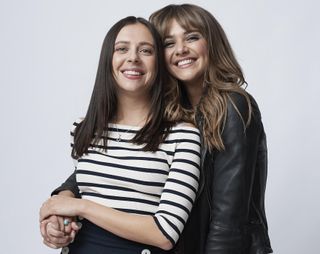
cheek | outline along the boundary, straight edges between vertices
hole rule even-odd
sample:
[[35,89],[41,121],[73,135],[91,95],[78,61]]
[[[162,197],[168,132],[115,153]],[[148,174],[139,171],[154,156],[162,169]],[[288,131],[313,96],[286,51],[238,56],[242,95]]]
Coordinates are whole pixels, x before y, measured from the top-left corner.
[[174,68],[172,67],[174,67],[170,60],[171,58],[171,54],[170,50],[165,50],[165,56],[164,54],[165,60],[165,65],[168,71],[172,74],[174,72]]
[[156,75],[156,61],[154,57],[153,59],[149,59],[148,63],[147,61],[148,71],[150,76],[153,77]]
[[201,43],[203,44],[199,45],[199,54],[202,56],[205,63],[206,65],[208,62],[208,51],[207,44],[205,43]]
[[165,59],[165,63],[168,67],[170,65],[170,61],[171,57],[172,54],[170,49],[165,49],[164,55]]
[[150,63],[150,70],[154,75],[156,71],[156,59],[155,58],[151,60]]
[[112,62],[112,66],[113,74],[115,74],[117,67],[117,61],[113,56]]

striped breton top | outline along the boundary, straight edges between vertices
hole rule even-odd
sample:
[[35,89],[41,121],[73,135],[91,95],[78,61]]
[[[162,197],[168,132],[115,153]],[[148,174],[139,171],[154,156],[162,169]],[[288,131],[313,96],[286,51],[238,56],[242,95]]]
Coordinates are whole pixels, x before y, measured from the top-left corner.
[[[102,150],[102,141],[89,148],[88,152],[76,161],[76,179],[82,198],[91,200],[100,204],[126,212],[144,215],[152,215],[161,232],[170,240],[173,245],[177,242],[191,211],[198,187],[200,158],[200,137],[198,129],[179,123],[171,129],[165,141],[161,144],[156,152],[147,152],[142,150],[143,145],[137,145],[130,142],[140,127],[115,124],[109,124],[108,133],[108,147],[107,151]],[[73,131],[79,121],[74,124],[71,134],[73,138]]]

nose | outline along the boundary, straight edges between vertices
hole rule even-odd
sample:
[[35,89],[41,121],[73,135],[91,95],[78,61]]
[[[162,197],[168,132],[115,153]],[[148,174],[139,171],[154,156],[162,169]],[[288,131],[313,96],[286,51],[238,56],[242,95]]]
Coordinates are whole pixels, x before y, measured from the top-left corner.
[[130,62],[139,62],[139,58],[140,60],[138,52],[135,50],[131,50],[128,56],[128,57],[127,61]]
[[178,55],[184,55],[188,53],[188,48],[185,44],[184,42],[177,42],[176,45],[175,54]]

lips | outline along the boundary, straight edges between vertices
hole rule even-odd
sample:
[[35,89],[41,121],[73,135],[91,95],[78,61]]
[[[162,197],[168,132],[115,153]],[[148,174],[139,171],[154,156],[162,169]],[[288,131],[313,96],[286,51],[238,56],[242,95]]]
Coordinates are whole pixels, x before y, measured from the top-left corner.
[[125,71],[122,72],[127,75],[140,76],[144,74],[141,72],[129,70]]
[[187,67],[196,61],[196,59],[192,58],[183,58],[185,59],[180,59],[177,61],[175,63],[176,66],[180,67],[184,68],[182,67]]
[[125,69],[121,70],[121,71],[125,77],[132,79],[133,78],[138,78],[144,75],[145,74],[143,70],[138,68],[128,68],[130,69]]

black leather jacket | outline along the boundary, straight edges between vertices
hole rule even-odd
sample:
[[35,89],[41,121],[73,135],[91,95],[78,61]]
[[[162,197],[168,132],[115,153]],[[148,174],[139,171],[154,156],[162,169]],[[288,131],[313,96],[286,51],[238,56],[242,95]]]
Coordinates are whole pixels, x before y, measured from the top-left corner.
[[[245,124],[230,101],[228,105],[227,119],[222,134],[225,150],[221,152],[216,151],[210,152],[205,149],[202,150],[202,190],[194,206],[189,219],[177,245],[175,252],[182,254],[261,254],[272,253],[269,237],[264,205],[264,201],[267,173],[267,153],[266,138],[259,109],[252,96],[251,101],[253,112],[252,119],[249,125],[245,129]],[[243,96],[234,93],[231,97],[243,118],[247,120],[248,110],[247,103]],[[55,194],[62,190],[70,190],[77,196],[79,195],[74,173],[60,187],[52,193]],[[201,125],[201,116],[197,123]]]
[[[177,246],[177,253],[192,254],[260,254],[272,253],[269,237],[264,202],[267,174],[267,151],[266,138],[259,109],[254,99],[250,96],[253,113],[251,122],[246,128],[239,114],[240,113],[245,121],[248,115],[248,107],[245,98],[239,94],[233,93],[231,97],[239,112],[237,112],[231,102],[228,103],[228,109],[226,121],[222,134],[225,150],[221,152],[216,151],[210,152],[204,148],[202,152],[202,164],[203,188],[195,204],[188,222]],[[201,126],[201,115],[197,122]]]

